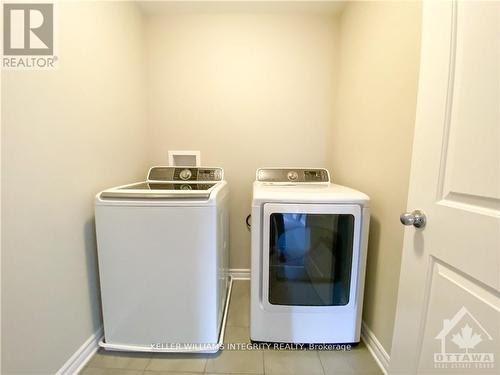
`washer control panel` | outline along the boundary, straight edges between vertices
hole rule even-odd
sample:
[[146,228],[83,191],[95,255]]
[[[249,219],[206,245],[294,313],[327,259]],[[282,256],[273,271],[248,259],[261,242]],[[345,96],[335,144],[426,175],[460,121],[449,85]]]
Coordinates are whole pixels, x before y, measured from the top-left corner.
[[286,168],[282,169],[278,168],[262,168],[257,171],[257,181],[272,183],[329,183],[330,181],[328,170],[319,168],[317,169],[293,168]]
[[147,177],[148,181],[223,181],[223,172],[222,168],[202,167],[152,167],[149,172]]

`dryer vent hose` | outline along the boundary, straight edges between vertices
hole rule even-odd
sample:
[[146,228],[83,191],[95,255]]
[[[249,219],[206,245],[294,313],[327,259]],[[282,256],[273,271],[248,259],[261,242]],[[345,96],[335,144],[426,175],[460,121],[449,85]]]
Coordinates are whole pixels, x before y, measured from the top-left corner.
[[251,214],[249,214],[246,218],[246,225],[248,230],[251,230]]

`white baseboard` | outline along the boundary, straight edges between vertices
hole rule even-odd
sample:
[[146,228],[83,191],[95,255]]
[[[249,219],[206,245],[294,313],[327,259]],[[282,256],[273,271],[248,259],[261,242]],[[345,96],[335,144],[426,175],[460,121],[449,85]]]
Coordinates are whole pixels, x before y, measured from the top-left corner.
[[82,345],[67,361],[59,370],[55,375],[74,375],[79,373],[99,348],[98,342],[103,338],[103,327],[101,326],[98,330],[87,339]]
[[229,272],[233,280],[249,280],[250,278],[250,269],[240,269],[232,268],[234,269],[229,269]]
[[390,357],[375,335],[367,326],[364,321],[363,323],[362,321],[361,337],[365,344],[384,374],[387,375]]

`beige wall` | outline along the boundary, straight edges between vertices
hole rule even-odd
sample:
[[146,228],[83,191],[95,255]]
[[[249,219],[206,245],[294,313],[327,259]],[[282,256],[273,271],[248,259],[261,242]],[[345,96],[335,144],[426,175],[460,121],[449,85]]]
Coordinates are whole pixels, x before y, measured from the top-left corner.
[[143,89],[142,21],[134,5],[124,3],[90,3],[58,4],[59,14],[60,69],[53,71],[2,71],[2,369],[2,373],[48,374],[56,372],[68,359],[101,325],[97,283],[96,251],[93,218],[93,198],[100,189],[142,178],[150,159],[147,155],[146,139],[147,133],[142,127],[144,115]]
[[154,163],[166,163],[168,149],[201,150],[203,164],[224,167],[231,191],[230,228],[231,268],[249,268],[250,238],[244,220],[250,210],[252,185],[256,168],[264,166],[326,166],[329,159],[329,130],[332,124],[337,52],[337,20],[330,15],[288,13],[279,11],[270,13],[184,14],[153,16],[146,20],[146,40],[148,105],[149,123],[153,137]]
[[347,5],[340,19],[340,37],[338,95],[335,105],[335,120],[331,132],[331,171],[335,182],[356,188],[370,195],[372,211],[363,319],[385,348],[390,353],[397,296],[403,233],[403,228],[399,222],[399,215],[406,207],[411,152],[415,113],[419,59],[421,8],[420,3],[400,2],[352,2]]

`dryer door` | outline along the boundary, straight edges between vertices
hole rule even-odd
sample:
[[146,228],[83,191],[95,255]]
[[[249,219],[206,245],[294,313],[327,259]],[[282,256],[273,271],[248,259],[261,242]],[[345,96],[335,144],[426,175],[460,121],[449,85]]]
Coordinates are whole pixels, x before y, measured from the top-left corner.
[[356,296],[359,263],[361,207],[356,205],[304,204],[264,204],[263,227],[263,303],[266,309],[273,310],[281,309],[286,306],[295,306],[294,310],[306,309],[310,313],[312,305],[321,308],[352,305]]

